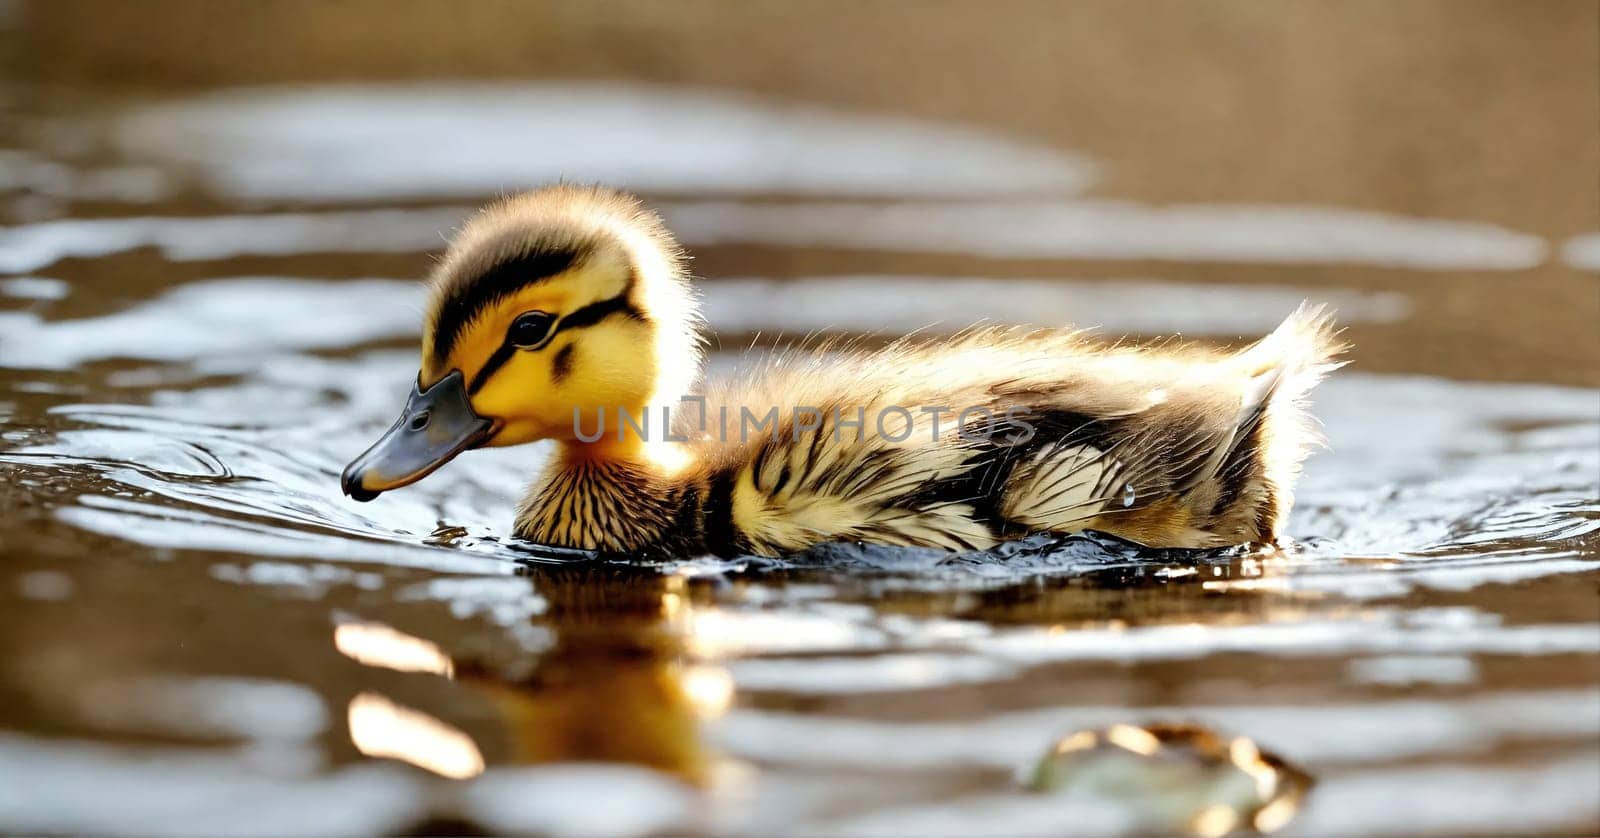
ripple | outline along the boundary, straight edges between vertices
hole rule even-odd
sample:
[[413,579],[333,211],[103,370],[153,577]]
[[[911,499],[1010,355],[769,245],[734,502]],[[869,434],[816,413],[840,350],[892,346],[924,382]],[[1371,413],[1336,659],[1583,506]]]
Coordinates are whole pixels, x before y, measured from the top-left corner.
[[[0,809],[8,830],[47,832],[87,832],[131,836],[151,834],[209,836],[255,835],[264,831],[276,833],[366,834],[397,831],[418,812],[417,783],[401,772],[378,766],[359,766],[317,775],[258,764],[250,752],[218,752],[184,748],[130,747],[88,742],[47,740],[0,733],[0,772],[26,781],[0,784]],[[85,805],[85,789],[93,789],[93,805]]]
[[312,253],[344,253],[421,252],[443,249],[443,232],[454,228],[473,211],[472,206],[418,210],[379,210],[303,213],[272,213],[183,217],[71,218],[0,228],[0,273],[35,271],[70,257],[82,258],[106,256],[145,247],[156,247],[166,258],[176,261],[218,260],[251,255],[277,256]]
[[1562,245],[1562,258],[1568,266],[1578,270],[1594,273],[1600,273],[1600,233],[1590,233],[1568,238]]
[[992,714],[960,725],[882,721],[793,712],[740,710],[715,723],[713,740],[741,758],[821,769],[850,767],[885,772],[919,771],[959,765],[1009,771],[1032,762],[1044,744],[1062,733],[1137,719],[1185,718],[1214,728],[1241,731],[1301,764],[1329,767],[1487,752],[1508,742],[1600,736],[1599,692],[1590,689],[1506,692],[1451,700],[1411,699],[1341,703],[1200,705],[1089,705]]
[[186,284],[124,311],[95,318],[49,321],[26,315],[14,318],[0,334],[0,348],[7,366],[66,370],[90,360],[116,358],[175,360],[255,355],[270,351],[347,347],[370,340],[415,332],[420,318],[422,286],[386,280],[323,282],[257,278],[235,278]]
[[1116,201],[1036,201],[858,204],[847,203],[753,204],[725,201],[679,202],[660,206],[671,228],[692,244],[761,244],[800,248],[834,248],[977,255],[1004,258],[1138,259],[1283,264],[1358,264],[1425,270],[1522,270],[1542,264],[1550,247],[1542,237],[1481,223],[1307,206],[1207,205],[1152,206]]
[[[1312,300],[1332,306],[1341,324],[1399,322],[1409,317],[1411,305],[1407,296],[1395,292],[1367,293],[1343,289],[1174,282],[1134,279],[1083,281],[1058,278],[1022,279],[1002,278],[847,275],[824,277],[718,279],[701,283],[707,321],[717,332],[798,334],[825,332],[895,335],[933,327],[933,331],[950,331],[983,322],[1050,327],[1096,327],[1110,333],[1237,336],[1269,332],[1303,301]],[[898,302],[886,310],[879,303],[888,298]]]
[[1093,165],[1077,155],[965,126],[770,100],[727,91],[653,85],[577,81],[510,84],[337,85],[234,89],[125,109],[114,116],[113,139],[127,155],[198,168],[214,191],[239,198],[351,199],[490,194],[556,180],[603,182],[656,193],[708,193],[896,195],[1048,194],[1079,191],[1093,178]]

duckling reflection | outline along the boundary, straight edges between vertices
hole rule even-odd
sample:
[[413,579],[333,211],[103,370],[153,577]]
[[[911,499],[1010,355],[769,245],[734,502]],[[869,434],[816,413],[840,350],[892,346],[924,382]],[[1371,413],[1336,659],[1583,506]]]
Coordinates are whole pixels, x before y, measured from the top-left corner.
[[734,699],[732,677],[712,661],[695,661],[675,621],[691,593],[682,577],[613,566],[533,566],[527,571],[549,606],[544,618],[555,635],[555,645],[541,656],[531,674],[509,680],[470,662],[457,660],[457,679],[486,696],[499,713],[511,740],[511,758],[518,762],[618,762],[646,766],[699,784],[707,781],[715,760],[701,741],[701,723],[726,711]]
[[[493,712],[460,726],[393,697],[368,689],[350,700],[349,723],[352,744],[365,756],[400,760],[440,775],[459,779],[481,773],[487,763],[611,762],[641,765],[702,785],[716,762],[700,740],[700,724],[727,711],[734,699],[733,677],[712,660],[698,660],[685,630],[691,592],[685,578],[648,569],[591,563],[580,565],[537,564],[523,568],[548,606],[539,623],[553,634],[554,644],[536,658],[527,674],[509,675],[521,663],[447,656],[436,643],[383,624],[351,619],[334,626],[334,648],[363,665],[403,673],[441,675],[486,702]],[[451,702],[458,714],[471,707],[470,702]]]

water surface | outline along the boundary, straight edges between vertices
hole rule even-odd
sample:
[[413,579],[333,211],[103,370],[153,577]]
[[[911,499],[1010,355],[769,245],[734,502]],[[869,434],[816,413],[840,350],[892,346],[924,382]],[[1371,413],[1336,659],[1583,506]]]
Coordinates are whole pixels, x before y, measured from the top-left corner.
[[[1318,206],[1139,204],[1093,188],[1104,166],[1084,156],[966,127],[696,90],[547,84],[248,89],[21,114],[5,162],[0,291],[0,774],[0,829],[195,834],[445,830],[878,834],[1052,834],[1216,826],[1216,820],[1146,820],[1188,803],[1029,791],[1026,777],[1063,736],[1120,725],[1188,723],[1255,743],[1314,782],[1273,825],[1309,834],[1584,831],[1600,819],[1600,390],[1581,384],[1587,359],[1531,343],[1518,369],[1555,357],[1548,376],[1489,381],[1487,359],[1410,356],[1395,337],[1450,330],[1451,271],[1504,276],[1594,249],[1480,222]],[[987,557],[840,548],[790,560],[725,561],[693,556],[650,566],[551,562],[506,539],[516,499],[540,463],[539,448],[469,453],[419,485],[358,505],[340,496],[337,472],[391,420],[414,374],[421,277],[451,226],[493,192],[563,175],[612,181],[649,192],[695,252],[722,369],[743,349],[829,330],[868,335],[958,328],[981,318],[1232,341],[1267,330],[1304,297],[1335,304],[1358,349],[1356,361],[1315,393],[1330,445],[1306,466],[1286,553],[1178,556],[1086,538],[1032,541]],[[649,146],[585,148],[560,135],[533,149],[507,142],[555,110],[624,138],[655,126]],[[451,168],[431,148],[466,119],[477,144]],[[793,144],[783,166],[767,154],[776,142]]]

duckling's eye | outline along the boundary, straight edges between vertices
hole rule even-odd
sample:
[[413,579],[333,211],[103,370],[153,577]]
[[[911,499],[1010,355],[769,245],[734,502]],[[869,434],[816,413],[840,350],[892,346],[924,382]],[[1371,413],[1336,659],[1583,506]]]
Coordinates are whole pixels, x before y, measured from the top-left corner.
[[519,315],[508,329],[507,342],[519,348],[533,348],[539,346],[549,335],[555,320],[554,316],[541,311],[530,311]]

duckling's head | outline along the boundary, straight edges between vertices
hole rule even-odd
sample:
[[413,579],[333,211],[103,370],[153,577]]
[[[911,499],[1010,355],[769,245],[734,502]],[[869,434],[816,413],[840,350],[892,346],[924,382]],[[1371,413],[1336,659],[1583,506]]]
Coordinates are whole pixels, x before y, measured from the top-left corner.
[[431,299],[426,311],[420,372],[404,413],[384,437],[346,469],[342,479],[346,493],[359,500],[414,482],[468,448],[513,445],[547,438],[596,447],[622,444],[613,436],[588,444],[578,438],[578,428],[593,429],[603,411],[614,426],[622,409],[639,418],[647,405],[667,403],[685,392],[699,368],[698,313],[678,246],[659,219],[631,196],[603,188],[560,185],[520,195],[484,209],[458,232],[433,274]]

